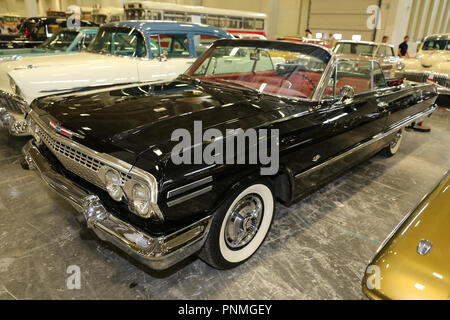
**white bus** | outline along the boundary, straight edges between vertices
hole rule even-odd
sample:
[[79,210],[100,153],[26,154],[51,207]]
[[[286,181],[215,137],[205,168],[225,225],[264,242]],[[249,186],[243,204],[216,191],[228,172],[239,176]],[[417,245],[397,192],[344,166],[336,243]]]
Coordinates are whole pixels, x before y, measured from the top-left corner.
[[200,6],[191,6],[149,1],[131,1],[124,4],[125,16],[127,20],[164,20],[184,22],[200,23],[221,28],[239,37],[245,37],[248,35],[256,34],[266,37],[266,14],[244,11],[233,10],[212,8]]
[[122,21],[125,17],[124,10],[123,8],[115,7],[94,7],[91,15],[91,19],[90,20],[94,22],[99,24],[103,24],[111,22]]

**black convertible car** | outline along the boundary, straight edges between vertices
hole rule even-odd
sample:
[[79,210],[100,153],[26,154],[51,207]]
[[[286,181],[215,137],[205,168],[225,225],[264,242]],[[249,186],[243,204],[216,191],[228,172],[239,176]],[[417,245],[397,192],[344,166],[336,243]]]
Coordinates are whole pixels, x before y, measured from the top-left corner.
[[412,122],[429,115],[435,110],[436,90],[433,85],[410,86],[406,85],[388,86],[378,63],[372,60],[333,55],[328,49],[315,45],[273,41],[233,40],[217,40],[189,69],[174,82],[96,90],[41,98],[34,101],[27,119],[33,138],[23,149],[27,167],[36,168],[46,183],[74,206],[80,217],[102,239],[113,243],[154,269],[164,269],[197,252],[203,260],[217,268],[228,268],[238,265],[253,255],[263,242],[272,222],[275,200],[288,205],[307,195],[360,162],[383,150],[388,157],[397,152],[403,137],[403,128]]

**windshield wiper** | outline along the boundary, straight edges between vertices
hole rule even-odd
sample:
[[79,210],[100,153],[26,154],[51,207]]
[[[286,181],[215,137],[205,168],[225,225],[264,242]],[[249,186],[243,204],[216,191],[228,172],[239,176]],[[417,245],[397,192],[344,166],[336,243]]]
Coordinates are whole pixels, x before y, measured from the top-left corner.
[[[201,80],[195,77],[185,74],[181,74],[179,77],[180,80],[186,80],[194,82],[195,85],[199,85],[206,84],[215,86],[219,86],[222,84],[213,81],[203,80]],[[244,88],[258,95],[262,95],[262,91],[259,90],[251,86],[247,85],[237,82],[226,79],[220,78],[214,78],[214,80],[218,80],[218,81],[227,83]]]
[[232,81],[227,79],[220,78],[216,78],[213,80],[218,80],[223,82],[228,83],[235,85],[237,85],[241,87],[245,88],[259,95],[263,92],[249,85],[244,84],[239,82]]

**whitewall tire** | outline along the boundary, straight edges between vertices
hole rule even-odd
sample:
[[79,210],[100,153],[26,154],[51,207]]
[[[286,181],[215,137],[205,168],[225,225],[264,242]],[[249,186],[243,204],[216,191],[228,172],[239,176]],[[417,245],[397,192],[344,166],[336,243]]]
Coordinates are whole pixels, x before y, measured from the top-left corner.
[[259,182],[248,186],[226,201],[215,214],[205,246],[199,256],[209,264],[218,269],[225,269],[234,267],[242,263],[249,258],[256,252],[263,242],[270,228],[273,219],[274,207],[274,197],[269,185],[263,182]]

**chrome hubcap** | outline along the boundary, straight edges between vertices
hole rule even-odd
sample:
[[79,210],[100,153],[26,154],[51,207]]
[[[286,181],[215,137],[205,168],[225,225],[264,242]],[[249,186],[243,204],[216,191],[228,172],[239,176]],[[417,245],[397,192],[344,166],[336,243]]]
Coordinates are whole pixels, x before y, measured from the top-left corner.
[[225,241],[228,247],[232,249],[240,249],[249,243],[255,236],[259,228],[263,214],[263,203],[261,198],[255,194],[250,194],[238,201],[233,208],[225,226]]

